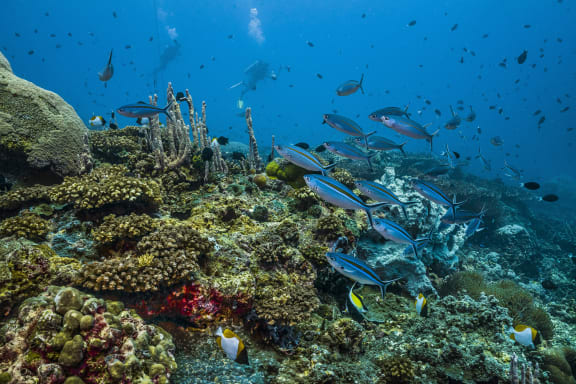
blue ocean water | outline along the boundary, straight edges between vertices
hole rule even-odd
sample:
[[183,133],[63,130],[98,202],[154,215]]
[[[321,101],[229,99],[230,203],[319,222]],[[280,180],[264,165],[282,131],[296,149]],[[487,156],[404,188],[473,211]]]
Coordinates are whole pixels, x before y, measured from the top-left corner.
[[[459,114],[466,116],[471,105],[478,115],[473,123],[465,122],[454,132],[443,129],[435,140],[435,152],[439,153],[446,145],[465,156],[475,156],[480,146],[485,157],[492,161],[492,172],[485,172],[478,160],[473,159],[467,170],[490,177],[501,177],[504,160],[524,171],[525,179],[541,181],[575,176],[574,162],[576,77],[576,34],[574,4],[569,1],[422,1],[386,2],[364,1],[242,1],[216,0],[208,2],[173,0],[74,2],[70,1],[4,0],[0,17],[0,49],[8,57],[16,74],[63,96],[86,122],[93,114],[107,116],[120,105],[143,100],[156,91],[164,105],[167,81],[172,81],[177,92],[189,88],[196,103],[205,100],[208,106],[208,125],[212,136],[224,135],[235,141],[246,142],[245,121],[239,115],[246,106],[252,106],[256,135],[265,147],[273,134],[280,143],[308,142],[315,146],[326,140],[342,140],[344,135],[321,124],[322,114],[336,111],[357,121],[365,131],[378,130],[378,134],[399,141],[403,139],[366,116],[380,107],[410,105],[411,117],[423,124],[431,122],[430,132],[442,127],[450,116],[449,105],[465,107]],[[265,61],[278,78],[266,78],[242,97],[243,109],[238,108],[242,87],[229,88],[244,78],[244,70],[257,60]],[[365,92],[339,98],[335,91],[339,84],[350,79],[359,79],[363,73]],[[115,74],[106,89],[97,74],[105,65],[112,48]],[[407,151],[428,151],[428,143],[409,139]],[[162,54],[170,46],[176,55],[162,65]],[[497,148],[489,142],[496,135],[505,143]],[[516,58],[526,49],[527,61],[520,65]],[[119,117],[120,126],[132,123],[131,119]],[[480,140],[471,140],[476,133]]]

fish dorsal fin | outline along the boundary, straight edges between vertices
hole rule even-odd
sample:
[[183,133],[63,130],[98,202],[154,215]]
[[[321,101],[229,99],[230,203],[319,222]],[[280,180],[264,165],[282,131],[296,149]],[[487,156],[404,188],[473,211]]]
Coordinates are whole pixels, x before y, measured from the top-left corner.
[[220,336],[218,336],[216,340],[219,347],[222,348],[222,344],[221,341],[222,337]]

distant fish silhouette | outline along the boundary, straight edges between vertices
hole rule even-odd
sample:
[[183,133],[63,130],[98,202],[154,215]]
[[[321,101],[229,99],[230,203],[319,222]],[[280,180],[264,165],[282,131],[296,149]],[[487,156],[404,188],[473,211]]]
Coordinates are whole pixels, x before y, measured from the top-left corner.
[[108,81],[112,78],[114,73],[114,69],[112,64],[112,60],[113,50],[111,50],[108,62],[105,68],[100,72],[98,74],[100,80],[105,82],[104,86],[107,87],[107,83],[106,82]]

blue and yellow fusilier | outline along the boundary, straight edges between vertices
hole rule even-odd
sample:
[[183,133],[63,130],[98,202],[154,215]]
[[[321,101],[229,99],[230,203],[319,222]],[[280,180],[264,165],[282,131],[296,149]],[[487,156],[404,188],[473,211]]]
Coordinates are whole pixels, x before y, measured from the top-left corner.
[[162,108],[152,105],[141,102],[133,104],[126,105],[121,107],[116,110],[121,115],[134,118],[152,117],[160,113],[165,114],[169,120],[173,120],[169,113],[169,110],[174,102],[174,100],[171,100],[166,107]]
[[411,246],[416,257],[418,257],[418,248],[420,244],[428,240],[428,238],[414,239],[406,230],[396,223],[389,220],[377,218],[378,219],[374,219],[374,224],[373,228],[385,238],[388,240],[401,244],[405,244]]
[[362,74],[360,80],[358,81],[354,80],[350,80],[343,83],[338,87],[336,91],[338,96],[346,96],[350,95],[354,93],[359,89],[361,90],[362,94],[364,94],[364,91],[362,86],[364,74]]
[[385,281],[381,280],[375,272],[364,262],[352,256],[343,253],[335,252],[327,252],[326,257],[330,265],[337,271],[347,277],[361,284],[370,285],[375,285],[380,287],[381,293],[383,298],[388,285],[401,278]]
[[298,166],[307,170],[321,172],[325,176],[335,167],[336,163],[325,166],[314,156],[309,152],[300,147],[292,145],[283,146],[277,144],[274,148],[284,159]]
[[240,338],[232,331],[229,329],[225,329],[224,332],[220,326],[215,334],[217,337],[217,343],[226,354],[228,358],[238,363],[243,364],[249,364],[248,356],[247,351],[244,344]]
[[483,222],[482,218],[473,218],[468,224],[466,228],[465,235],[467,238],[472,236],[476,233],[481,231],[485,229],[485,227],[480,226],[484,223]]
[[424,316],[424,318],[427,314],[427,308],[428,308],[426,299],[421,292],[419,294],[415,301],[415,307],[416,311],[419,316]]
[[362,137],[368,146],[367,137],[377,132],[376,131],[366,134],[362,130],[358,124],[352,120],[342,116],[333,114],[324,114],[323,124],[327,124],[333,128],[348,135],[356,137]]
[[520,344],[528,347],[535,348],[534,341],[536,340],[537,332],[534,328],[524,325],[518,325],[514,328],[510,327],[508,330],[509,335],[512,340],[514,340]]
[[405,142],[398,144],[386,138],[378,136],[370,136],[366,144],[362,138],[355,138],[356,144],[357,144],[368,149],[382,151],[399,150],[406,156],[403,146],[408,142]]
[[420,180],[413,180],[413,187],[420,195],[429,200],[444,207],[451,209],[454,216],[456,216],[456,208],[466,202],[464,201],[457,203],[455,195],[451,201],[438,187],[434,185]]
[[452,210],[448,210],[445,215],[441,217],[441,221],[446,224],[452,224],[450,225],[459,224],[464,224],[469,222],[475,219],[481,220],[487,211],[484,207],[480,212],[473,212],[466,210],[456,210],[454,213]]
[[372,169],[371,158],[377,154],[367,154],[361,150],[346,143],[340,142],[324,142],[323,145],[327,150],[339,156],[340,156],[355,160],[363,160],[367,161],[371,171]]
[[324,200],[339,207],[346,209],[358,210],[361,209],[365,211],[368,217],[369,226],[373,227],[373,212],[387,205],[387,203],[366,204],[355,194],[347,187],[341,183],[329,177],[320,175],[311,175],[304,175],[303,177],[309,188],[315,192]]
[[403,212],[405,217],[407,218],[406,206],[409,205],[416,204],[418,201],[413,201],[403,202],[392,192],[381,184],[375,182],[367,181],[356,181],[355,184],[358,189],[373,200],[381,202],[385,202],[389,204],[396,205],[400,206]]
[[426,130],[427,125],[423,126],[420,124],[410,119],[399,116],[387,116],[385,115],[381,117],[381,122],[387,127],[395,131],[400,134],[411,138],[418,139],[424,139],[430,143],[430,148],[432,152],[432,141],[434,136],[440,131],[439,129],[434,132],[430,134]]

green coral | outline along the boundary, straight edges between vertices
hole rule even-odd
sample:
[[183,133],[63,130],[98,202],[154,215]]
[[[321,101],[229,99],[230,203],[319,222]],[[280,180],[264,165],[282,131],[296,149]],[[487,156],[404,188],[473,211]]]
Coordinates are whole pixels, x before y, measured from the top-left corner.
[[0,236],[6,237],[9,236],[23,237],[35,241],[40,241],[44,240],[51,229],[52,225],[50,221],[44,219],[40,216],[31,212],[25,211],[21,215],[5,219],[5,220],[0,223]]
[[105,217],[101,225],[100,225],[92,231],[92,235],[95,240],[101,244],[111,244],[121,240],[137,240],[154,231],[158,226],[158,221],[153,219],[147,215],[139,215],[132,213],[130,215],[124,216],[117,216],[112,214]]
[[406,384],[413,383],[415,374],[414,364],[412,362],[408,357],[399,355],[382,355],[377,358],[375,362],[377,366],[381,369],[381,374],[379,383],[384,384]]
[[310,171],[283,160],[279,159],[276,159],[267,164],[266,169],[266,175],[273,179],[278,179],[284,181],[291,186],[295,188],[299,188],[306,185],[303,176],[310,173]]
[[128,168],[119,165],[111,166],[106,165],[98,168],[88,175],[80,177],[67,177],[63,183],[53,188],[50,193],[51,200],[56,203],[73,203],[76,209],[94,209],[114,204],[141,205],[155,207],[162,203],[160,186],[154,180],[127,176]]
[[[213,245],[203,237],[188,223],[162,223],[156,231],[142,238],[137,245],[136,253],[121,254],[105,260],[83,265],[81,282],[84,287],[97,291],[104,290],[114,290],[134,292],[156,291],[163,288],[191,278],[191,275],[199,270],[198,259],[211,252]],[[142,264],[138,258],[146,254],[153,258],[153,262]]]
[[0,194],[0,211],[9,211],[22,209],[39,203],[45,203],[50,201],[49,192],[49,187],[38,185],[30,187],[15,189],[3,194]]

